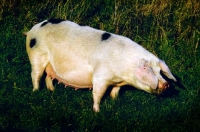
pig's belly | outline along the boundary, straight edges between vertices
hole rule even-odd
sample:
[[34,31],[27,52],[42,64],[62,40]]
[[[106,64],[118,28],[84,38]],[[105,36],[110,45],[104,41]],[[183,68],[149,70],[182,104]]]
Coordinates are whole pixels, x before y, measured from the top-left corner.
[[88,66],[75,65],[71,64],[67,65],[63,65],[63,63],[51,65],[51,63],[49,63],[46,68],[47,77],[48,76],[49,76],[53,79],[55,79],[59,81],[57,82],[64,84],[66,86],[71,86],[75,88],[92,88],[92,76],[91,71],[90,71]]
[[89,73],[90,72],[86,72],[82,70],[76,70],[72,71],[67,71],[63,73],[61,73],[58,71],[57,70],[58,74],[57,75],[61,80],[60,82],[66,85],[67,87],[68,85],[73,87],[76,88],[90,88],[92,87],[92,83],[91,76]]

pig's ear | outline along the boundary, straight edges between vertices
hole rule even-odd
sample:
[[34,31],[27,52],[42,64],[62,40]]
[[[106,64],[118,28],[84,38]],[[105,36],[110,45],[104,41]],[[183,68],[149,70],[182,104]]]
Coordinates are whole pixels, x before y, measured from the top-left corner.
[[29,32],[23,32],[23,35],[26,36],[27,36],[27,33]]
[[159,63],[159,65],[163,74],[165,75],[170,79],[174,80],[176,82],[177,81],[173,75],[172,74],[170,70],[166,64],[163,60],[160,60]]

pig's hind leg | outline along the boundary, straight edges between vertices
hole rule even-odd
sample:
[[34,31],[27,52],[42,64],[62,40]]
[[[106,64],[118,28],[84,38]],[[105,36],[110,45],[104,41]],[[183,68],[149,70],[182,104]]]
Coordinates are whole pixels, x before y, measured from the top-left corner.
[[110,95],[112,99],[115,99],[118,95],[120,88],[121,87],[116,86],[112,88]]
[[51,77],[47,75],[45,79],[47,89],[53,91],[54,91],[53,81]]

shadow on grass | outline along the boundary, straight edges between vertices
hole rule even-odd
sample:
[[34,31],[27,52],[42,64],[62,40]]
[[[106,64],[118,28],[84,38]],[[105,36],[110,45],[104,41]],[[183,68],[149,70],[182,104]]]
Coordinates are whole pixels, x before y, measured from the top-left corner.
[[[175,82],[169,79],[161,73],[161,74],[166,81],[169,82],[170,86],[170,88],[169,88],[160,95],[159,96],[159,97],[164,98],[169,97],[173,97],[179,94],[180,91],[176,89],[175,88],[175,87],[176,86],[181,89],[186,90],[186,87],[182,84],[181,79],[177,76],[175,76],[175,77],[177,81],[178,82]],[[175,86],[174,85],[171,84],[175,84]]]
[[181,79],[177,76],[175,76],[177,80],[177,82],[174,82],[178,87],[184,90],[186,90],[187,89],[181,81]]
[[171,98],[178,95],[179,94],[179,90],[175,89],[175,87],[174,86],[170,86],[170,88],[169,88],[161,94],[159,95],[158,96],[158,97],[165,98]]

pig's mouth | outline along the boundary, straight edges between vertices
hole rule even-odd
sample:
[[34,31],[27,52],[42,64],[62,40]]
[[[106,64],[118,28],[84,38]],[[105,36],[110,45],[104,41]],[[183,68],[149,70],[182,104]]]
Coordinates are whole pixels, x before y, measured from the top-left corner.
[[152,92],[158,95],[162,94],[165,90],[169,88],[170,86],[168,82],[163,83],[162,85],[158,84],[160,85],[154,90],[153,88],[152,91]]

